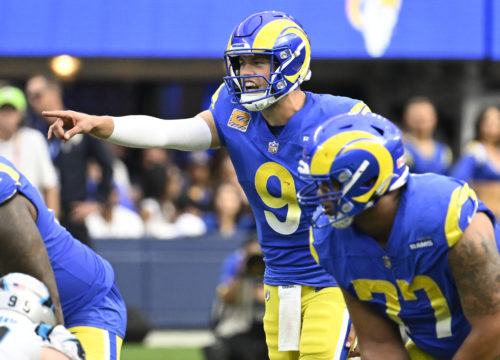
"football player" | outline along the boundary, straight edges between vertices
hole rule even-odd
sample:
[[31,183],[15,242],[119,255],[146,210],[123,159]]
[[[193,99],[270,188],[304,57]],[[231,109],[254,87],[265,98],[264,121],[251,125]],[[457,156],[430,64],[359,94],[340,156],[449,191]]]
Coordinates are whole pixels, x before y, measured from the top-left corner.
[[0,278],[0,358],[4,360],[85,360],[85,353],[81,344],[70,332],[61,325],[56,325],[56,319],[53,304],[47,288],[44,284],[35,278],[21,273],[10,273]]
[[224,57],[227,73],[224,82],[214,94],[209,108],[192,118],[166,121],[144,116],[127,116],[123,117],[93,116],[72,111],[44,111],[43,116],[56,118],[49,131],[49,137],[54,136],[66,141],[79,133],[88,133],[121,145],[137,147],[159,147],[193,151],[225,146],[256,218],[258,235],[266,262],[265,280],[266,308],[264,327],[271,360],[309,358],[329,360],[345,358],[352,340],[345,341],[349,332],[349,319],[341,293],[332,277],[316,264],[309,252],[307,219],[303,215],[297,201],[296,192],[304,183],[299,179],[296,165],[301,155],[303,143],[312,135],[318,118],[349,112],[368,112],[368,107],[361,101],[343,97],[317,94],[302,91],[299,86],[310,77],[311,48],[308,36],[298,21],[291,16],[279,11],[264,11],[249,16],[234,28]]
[[[30,268],[27,263],[36,268],[37,261],[45,259],[42,255],[47,254],[50,262],[45,272],[49,273],[51,264],[56,283],[66,327],[80,340],[86,351],[88,360],[112,360],[119,359],[122,340],[125,334],[126,322],[126,307],[115,283],[113,268],[109,263],[84,244],[77,240],[55,220],[53,212],[47,208],[39,193],[23,174],[18,171],[11,162],[0,156],[0,237],[3,257],[8,259],[13,264],[18,263],[18,267]],[[18,248],[27,250],[33,257],[20,253]],[[35,246],[37,252],[33,253],[31,246]]]
[[[346,115],[335,117],[320,125],[306,145],[299,169],[303,178],[310,182],[298,194],[299,202],[312,221],[311,252],[318,263],[334,276],[342,289],[358,338],[362,358],[373,359],[496,359],[500,354],[500,280],[499,229],[495,225],[495,218],[466,183],[457,179],[431,173],[420,175],[410,174],[406,165],[400,130],[386,118],[373,114]],[[409,339],[405,350],[399,327],[403,329]]]

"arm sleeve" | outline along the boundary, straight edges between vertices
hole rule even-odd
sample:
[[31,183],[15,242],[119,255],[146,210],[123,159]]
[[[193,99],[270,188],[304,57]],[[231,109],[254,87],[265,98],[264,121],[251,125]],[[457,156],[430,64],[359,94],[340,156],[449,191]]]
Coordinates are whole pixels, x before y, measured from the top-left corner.
[[141,115],[130,115],[121,117],[112,117],[114,124],[114,129],[112,134],[107,140],[116,144],[132,147],[147,148],[165,148],[189,151],[197,151],[209,149],[212,139],[211,133],[209,127],[203,118],[199,116],[187,119],[167,120]]

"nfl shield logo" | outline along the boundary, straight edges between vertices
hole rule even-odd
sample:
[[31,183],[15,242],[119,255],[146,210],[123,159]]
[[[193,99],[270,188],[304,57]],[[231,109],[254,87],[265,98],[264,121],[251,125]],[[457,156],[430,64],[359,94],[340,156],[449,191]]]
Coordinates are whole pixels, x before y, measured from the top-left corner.
[[278,149],[279,143],[275,141],[271,141],[273,142],[269,142],[268,147],[268,152],[272,154],[276,154],[278,151]]

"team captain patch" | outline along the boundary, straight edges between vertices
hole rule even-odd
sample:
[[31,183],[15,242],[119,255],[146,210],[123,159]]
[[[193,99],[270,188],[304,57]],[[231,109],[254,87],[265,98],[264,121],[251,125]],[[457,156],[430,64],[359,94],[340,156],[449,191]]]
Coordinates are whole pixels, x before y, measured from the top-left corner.
[[234,109],[232,113],[228,122],[228,126],[236,129],[243,132],[246,132],[251,117],[250,113],[238,109]]

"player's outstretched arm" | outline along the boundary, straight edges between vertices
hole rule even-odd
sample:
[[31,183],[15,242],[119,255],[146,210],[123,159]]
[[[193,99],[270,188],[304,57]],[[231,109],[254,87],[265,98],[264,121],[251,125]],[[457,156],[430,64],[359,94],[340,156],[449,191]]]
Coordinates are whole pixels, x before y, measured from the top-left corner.
[[[29,201],[21,195],[16,194],[9,200],[0,205],[0,273],[5,274],[12,272],[19,272],[28,274],[35,277],[44,283],[47,287],[51,296],[55,309],[56,318],[59,324],[64,323],[58,292],[54,275],[45,246],[34,220],[36,217],[36,211]],[[31,212],[29,208],[30,204],[32,207]]]
[[453,274],[460,297],[461,304],[465,315],[471,325],[471,331],[453,358],[454,360],[469,359],[495,359],[500,357],[500,262],[499,251],[496,246],[494,230],[490,220],[484,213],[476,213],[461,238],[449,252],[449,264]]
[[44,111],[43,116],[56,118],[54,122],[50,127],[48,134],[49,140],[53,136],[64,141],[68,141],[77,134],[90,134],[117,144],[130,147],[145,148],[165,148],[189,151],[196,151],[219,147],[220,142],[212,113],[207,110],[192,118],[166,120],[144,115],[131,115],[118,117],[102,116],[95,116],[72,111]]
[[385,360],[411,360],[403,344],[397,324],[391,322],[378,314],[367,304],[357,299],[345,290],[342,290],[349,312],[350,316],[355,328],[359,343],[358,348],[363,359],[378,360],[376,359]]

